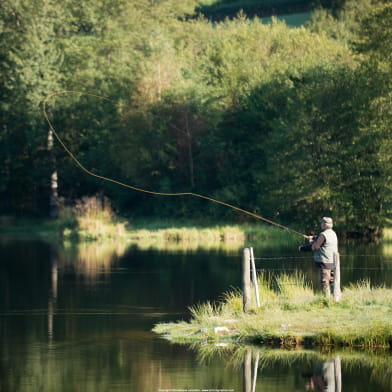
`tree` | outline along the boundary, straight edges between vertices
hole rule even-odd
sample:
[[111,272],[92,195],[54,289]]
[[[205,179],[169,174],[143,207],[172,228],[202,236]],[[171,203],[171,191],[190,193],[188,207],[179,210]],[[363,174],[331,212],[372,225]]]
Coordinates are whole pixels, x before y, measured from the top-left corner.
[[[2,33],[6,44],[3,48],[3,54],[2,63],[5,69],[2,82],[7,99],[2,111],[5,133],[2,142],[15,154],[9,162],[7,171],[12,174],[11,182],[7,185],[8,193],[12,188],[11,183],[18,176],[24,177],[19,179],[20,184],[25,184],[20,189],[14,188],[14,202],[33,210],[38,210],[40,206],[37,196],[42,188],[41,180],[43,176],[49,177],[45,168],[51,165],[33,164],[40,161],[49,162],[49,154],[42,154],[44,142],[46,138],[40,111],[40,103],[47,92],[58,89],[61,84],[61,75],[58,69],[58,64],[61,60],[61,50],[56,39],[55,26],[60,22],[60,15],[54,15],[55,4],[49,0],[41,3],[23,1],[13,4],[6,1],[1,15],[2,19]],[[19,136],[19,141],[15,143],[15,135]]]

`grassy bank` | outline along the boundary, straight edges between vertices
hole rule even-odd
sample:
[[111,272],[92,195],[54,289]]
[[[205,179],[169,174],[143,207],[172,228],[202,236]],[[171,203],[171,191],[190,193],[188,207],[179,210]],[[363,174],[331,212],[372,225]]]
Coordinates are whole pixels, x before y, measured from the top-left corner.
[[238,253],[238,251],[252,243],[258,242],[268,244],[272,242],[288,243],[292,242],[294,247],[298,242],[298,238],[282,230],[262,224],[203,224],[196,224],[192,225],[184,221],[156,220],[146,220],[128,221],[116,218],[90,217],[79,217],[75,223],[74,218],[65,220],[61,219],[57,221],[28,219],[18,220],[11,219],[5,224],[0,225],[0,234],[15,236],[37,237],[44,240],[66,242],[114,242],[126,245],[136,245],[140,249],[154,249],[177,252],[188,252],[200,249]]
[[298,273],[294,275],[281,275],[274,278],[260,277],[259,291],[261,306],[244,315],[242,311],[242,294],[238,291],[226,293],[219,304],[206,303],[191,308],[192,318],[189,322],[168,323],[155,325],[154,331],[176,342],[235,342],[285,346],[327,346],[392,347],[392,290],[385,288],[371,288],[368,282],[352,285],[343,290],[341,302],[337,303],[314,292],[303,276]]
[[[135,243],[146,248],[154,247],[165,248],[180,244],[188,249],[207,248],[215,248],[223,244],[233,249],[238,249],[245,246],[247,241],[264,241],[268,240],[298,243],[298,234],[293,234],[272,225],[255,220],[251,223],[244,223],[240,224],[202,220],[176,220],[151,218],[132,220],[127,220],[118,216],[113,210],[108,200],[102,200],[96,197],[86,197],[79,200],[71,207],[61,207],[58,219],[53,220],[45,219],[18,219],[7,216],[0,216],[0,233],[34,235],[50,239],[81,240],[91,240],[95,241],[108,240],[117,240]],[[392,228],[386,228],[383,232],[383,240],[387,243],[392,241]],[[301,232],[302,228],[290,227]],[[342,238],[346,236],[342,231]]]
[[184,220],[156,219],[152,218],[148,219],[126,220],[117,216],[107,200],[102,201],[94,197],[80,199],[74,206],[61,208],[59,216],[57,220],[41,219],[18,219],[11,217],[0,217],[0,233],[34,235],[47,238],[70,240],[90,240],[94,241],[109,240],[118,240],[137,244],[147,248],[155,247],[164,248],[180,244],[188,248],[207,248],[216,247],[223,244],[233,249],[243,248],[246,241],[261,239],[292,241],[297,239],[296,235],[292,235],[286,231],[276,227],[256,221],[251,224],[236,224],[201,221],[196,222]]
[[[25,235],[57,240],[73,240],[102,241],[111,240],[135,243],[144,248],[156,247],[162,249],[183,249],[190,250],[200,248],[210,249],[224,246],[234,250],[245,247],[247,242],[283,241],[297,244],[299,237],[273,226],[258,222],[243,224],[235,224],[210,222],[198,223],[193,224],[184,220],[150,219],[128,221],[111,214],[101,212],[96,214],[76,214],[72,212],[68,212],[56,220],[42,219],[17,219],[10,217],[0,217],[0,234]],[[385,246],[392,242],[392,229],[384,229],[382,240]]]
[[15,234],[33,234],[66,238],[76,237],[80,239],[94,240],[107,239],[124,239],[140,241],[147,240],[152,242],[157,241],[191,241],[198,240],[220,242],[231,242],[241,244],[247,239],[267,238],[272,239],[284,239],[288,240],[293,237],[283,230],[263,224],[231,224],[227,223],[219,224],[214,223],[192,224],[184,221],[151,219],[145,220],[127,221],[123,219],[100,216],[82,216],[56,220],[40,219],[22,219],[6,218],[0,226],[0,233]]

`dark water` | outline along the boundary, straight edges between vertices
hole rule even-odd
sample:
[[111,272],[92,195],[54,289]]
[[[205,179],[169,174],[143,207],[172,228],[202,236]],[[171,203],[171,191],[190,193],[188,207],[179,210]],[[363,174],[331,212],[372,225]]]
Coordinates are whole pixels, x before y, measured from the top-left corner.
[[[217,353],[208,353],[208,348],[172,345],[150,331],[157,322],[183,320],[189,317],[188,307],[206,300],[218,299],[221,294],[241,284],[241,250],[226,252],[222,250],[170,251],[141,250],[134,246],[89,244],[65,245],[59,246],[35,240],[0,237],[0,391],[111,391],[224,390],[249,392],[253,390],[282,392],[312,390],[315,381],[320,381],[319,369],[330,361],[340,360],[342,391],[392,391],[392,358],[390,352],[353,352],[341,354],[332,352],[287,353],[281,350],[270,351],[257,348],[240,351],[223,348]],[[370,279],[372,284],[392,286],[392,250],[387,246],[350,245],[341,248],[342,286],[360,279]],[[317,274],[309,259],[290,258],[300,256],[292,246],[273,244],[254,244],[258,268],[270,269],[279,274],[280,270],[302,269],[317,286]],[[247,384],[249,370],[252,382]],[[325,391],[338,391],[330,388]]]

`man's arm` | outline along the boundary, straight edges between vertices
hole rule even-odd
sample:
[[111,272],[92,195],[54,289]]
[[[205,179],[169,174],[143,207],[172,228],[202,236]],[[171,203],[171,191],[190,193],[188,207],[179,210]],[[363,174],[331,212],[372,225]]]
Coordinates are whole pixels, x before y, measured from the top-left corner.
[[304,252],[308,252],[312,251],[312,244],[317,238],[317,236],[305,236],[309,242],[309,244],[300,246],[299,245],[298,250]]
[[304,246],[299,246],[298,250],[301,251],[314,251],[318,249],[324,244],[326,240],[324,235],[320,234],[319,236],[308,236],[309,244]]
[[314,251],[315,251],[322,247],[326,240],[325,236],[321,233],[316,240],[312,243],[311,244],[311,250]]

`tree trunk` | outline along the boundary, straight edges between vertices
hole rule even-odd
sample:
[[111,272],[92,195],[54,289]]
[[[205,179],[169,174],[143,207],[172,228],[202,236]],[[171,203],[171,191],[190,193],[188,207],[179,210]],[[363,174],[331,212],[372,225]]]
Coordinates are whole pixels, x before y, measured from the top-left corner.
[[48,134],[48,149],[50,157],[51,172],[50,183],[50,189],[49,210],[49,214],[52,219],[57,219],[59,214],[59,209],[58,186],[58,176],[56,166],[56,161],[53,152],[53,133],[52,129],[49,129]]
[[188,112],[186,115],[186,131],[188,146],[189,167],[190,181],[191,189],[194,189],[195,185],[194,170],[194,161],[193,154],[192,139],[192,135],[190,131]]

